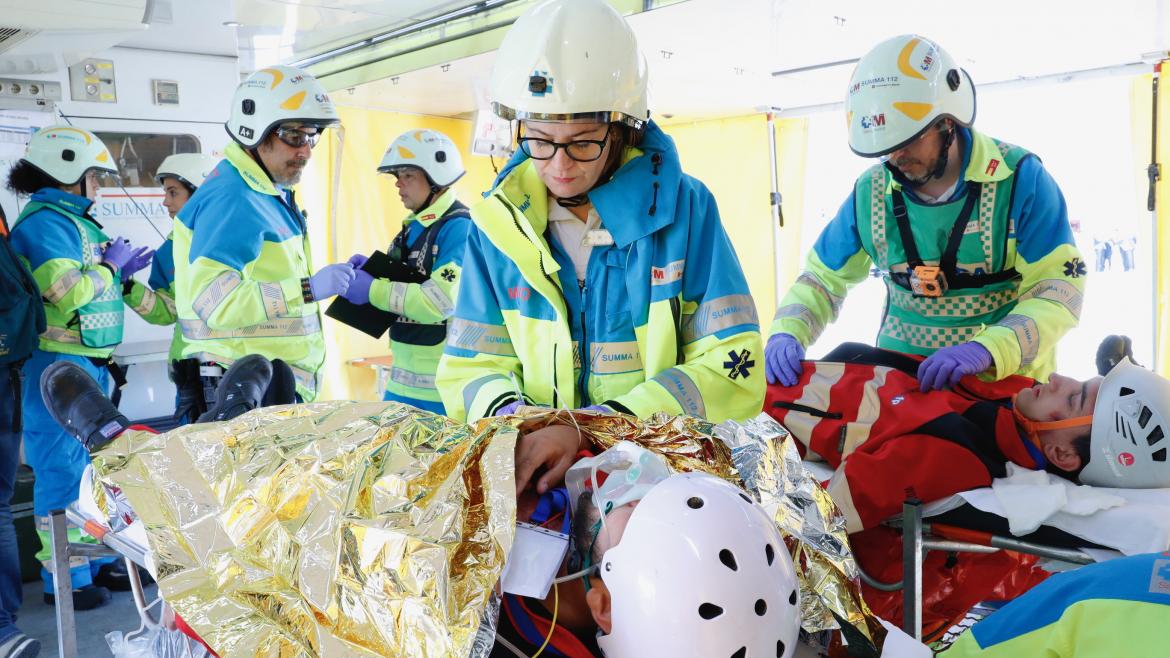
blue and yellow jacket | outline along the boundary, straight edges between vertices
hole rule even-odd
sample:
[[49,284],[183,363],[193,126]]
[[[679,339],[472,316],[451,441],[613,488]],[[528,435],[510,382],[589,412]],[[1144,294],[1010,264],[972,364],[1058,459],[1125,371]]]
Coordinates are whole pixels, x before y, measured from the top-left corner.
[[178,214],[172,227],[175,295],[179,326],[186,344],[181,356],[226,364],[252,353],[287,362],[296,376],[298,393],[309,402],[317,392],[317,373],[324,359],[324,344],[318,303],[303,300],[302,281],[313,273],[305,221],[290,192],[276,187],[262,169],[238,144],[232,143],[225,150],[225,160],[221,161]]
[[1164,658],[1170,655],[1170,552],[1120,558],[1055,575],[974,626],[948,650],[940,654],[940,658],[1009,658],[1032,657],[1062,658]]
[[1020,373],[1045,382],[1055,367],[1056,343],[1079,322],[1086,269],[1073,240],[1063,194],[1038,159],[1022,149],[962,127],[958,132],[963,161],[960,194],[936,204],[927,204],[905,194],[911,232],[925,264],[938,264],[953,226],[968,197],[979,190],[957,252],[957,273],[984,277],[976,287],[953,287],[940,298],[915,297],[893,279],[908,272],[908,260],[894,216],[893,194],[902,188],[883,164],[876,164],[855,181],[854,190],[821,234],[807,260],[805,270],[781,300],[770,333],[789,333],[808,347],[837,316],[847,290],[868,276],[872,265],[883,272],[889,294],[876,346],[926,356],[941,348],[970,341],[981,344],[992,354],[994,379]]
[[714,198],[703,184],[682,172],[674,142],[651,121],[639,149],[627,149],[623,164],[609,181],[589,192],[589,197],[614,243],[592,248],[584,286],[579,286],[570,258],[548,237],[548,191],[540,180],[533,162],[518,152],[498,178],[492,191],[470,210],[476,228],[470,233],[464,259],[460,292],[438,374],[438,387],[449,416],[470,421],[489,416],[521,395],[530,403],[571,408],[600,404],[644,418],[658,411],[699,416],[715,421],[753,416],[760,411],[764,391],[758,318],[740,263],[721,223]]

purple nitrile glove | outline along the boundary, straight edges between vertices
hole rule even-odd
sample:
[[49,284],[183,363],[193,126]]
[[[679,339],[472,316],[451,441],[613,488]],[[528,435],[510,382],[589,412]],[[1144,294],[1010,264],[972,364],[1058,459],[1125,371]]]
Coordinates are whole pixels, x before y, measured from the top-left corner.
[[582,411],[602,413],[613,413],[613,409],[610,408],[604,405],[591,405],[586,407],[578,409],[578,411]]
[[310,278],[310,289],[314,300],[319,301],[340,294],[344,294],[355,277],[353,267],[347,263],[330,264],[322,268]]
[[121,278],[122,282],[126,282],[132,278],[134,274],[149,266],[152,262],[155,251],[147,247],[142,247],[135,250],[131,258],[127,263],[120,271]]
[[794,386],[798,381],[803,369],[801,363],[805,355],[805,350],[798,339],[790,334],[784,333],[779,333],[770,337],[765,348],[765,372],[768,383],[779,383],[783,386]]
[[937,351],[922,362],[917,372],[922,392],[954,387],[962,377],[980,373],[992,366],[993,360],[989,351],[979,343],[969,342],[944,348]]
[[495,412],[494,416],[503,416],[515,414],[518,409],[526,404],[526,402],[522,400],[518,400],[502,406]]
[[359,305],[369,304],[369,298],[370,288],[374,278],[367,272],[360,270],[356,270],[354,278],[343,295],[346,300],[354,304]]
[[122,270],[130,261],[133,257],[134,253],[130,243],[119,236],[115,238],[104,248],[101,261],[114,267],[116,271]]
[[351,256],[347,261],[355,270],[360,270],[368,260],[368,256],[359,253]]

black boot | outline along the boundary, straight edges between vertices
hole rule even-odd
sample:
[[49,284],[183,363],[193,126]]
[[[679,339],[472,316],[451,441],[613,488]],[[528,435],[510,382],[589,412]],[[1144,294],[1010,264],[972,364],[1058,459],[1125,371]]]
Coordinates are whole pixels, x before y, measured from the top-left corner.
[[72,361],[56,361],[43,371],[40,381],[40,391],[46,407],[56,422],[91,451],[110,442],[130,425],[128,419],[117,410],[94,379],[82,368]]
[[1132,341],[1128,336],[1120,335],[1109,335],[1101,342],[1096,352],[1096,366],[1099,375],[1107,375],[1123,358],[1127,357],[1133,362]]
[[[108,589],[94,585],[89,585],[72,590],[73,607],[75,611],[81,611],[93,609],[102,606],[111,600],[111,594]],[[50,593],[44,593],[43,598],[44,602],[49,605],[55,605],[55,595]]]
[[294,372],[288,364],[280,359],[272,359],[273,376],[264,397],[263,406],[271,406],[292,404],[296,402],[296,381]]
[[229,420],[260,406],[273,374],[272,363],[265,357],[253,354],[244,357],[234,362],[223,375],[217,387],[215,401],[204,414],[200,415],[197,422],[209,422]]

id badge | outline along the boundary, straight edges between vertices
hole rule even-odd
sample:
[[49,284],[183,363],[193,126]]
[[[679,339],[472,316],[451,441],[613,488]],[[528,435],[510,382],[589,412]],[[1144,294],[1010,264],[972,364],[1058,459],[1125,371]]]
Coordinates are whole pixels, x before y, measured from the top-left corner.
[[547,596],[566,556],[569,544],[569,536],[565,534],[523,522],[517,522],[517,529],[513,545],[506,561],[501,581],[503,592],[531,598],[542,599]]

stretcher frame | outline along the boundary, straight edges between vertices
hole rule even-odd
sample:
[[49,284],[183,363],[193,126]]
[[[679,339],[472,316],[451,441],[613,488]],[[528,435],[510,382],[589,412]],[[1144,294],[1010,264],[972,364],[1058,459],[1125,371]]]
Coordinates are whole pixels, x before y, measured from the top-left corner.
[[1000,535],[990,532],[973,530],[947,524],[924,522],[922,514],[923,503],[917,499],[906,499],[901,517],[890,521],[887,525],[901,530],[903,541],[903,580],[887,583],[873,578],[859,568],[862,581],[875,589],[886,592],[903,591],[903,631],[922,642],[922,567],[927,552],[934,550],[951,552],[988,553],[1006,550],[1057,560],[1077,565],[1086,565],[1095,562],[1094,558],[1082,550],[1045,545]]
[[[130,581],[132,594],[141,622],[140,630],[150,630],[159,627],[161,620],[153,618],[149,612],[138,568],[147,566],[145,550],[90,519],[84,517],[74,503],[64,510],[58,509],[50,512],[51,557],[54,567],[54,587],[57,634],[60,658],[77,658],[77,644],[75,612],[73,608],[71,575],[69,568],[71,556],[81,556],[93,558],[106,557],[120,557],[125,561]],[[68,523],[73,523],[102,544],[69,543],[67,533]]]

